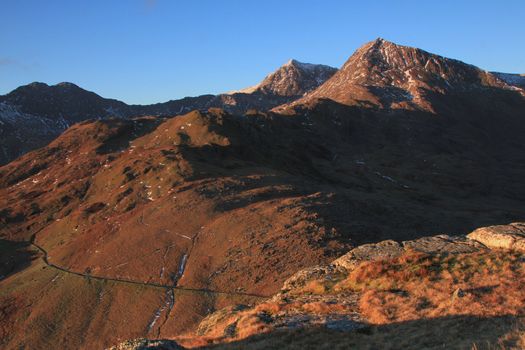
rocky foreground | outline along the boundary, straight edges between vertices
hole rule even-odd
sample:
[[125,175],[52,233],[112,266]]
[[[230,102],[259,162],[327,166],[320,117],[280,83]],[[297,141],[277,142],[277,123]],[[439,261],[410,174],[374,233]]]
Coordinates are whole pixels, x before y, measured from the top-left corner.
[[350,346],[361,348],[461,348],[500,348],[519,349],[525,346],[524,326],[525,294],[522,289],[525,284],[525,223],[514,223],[507,225],[492,226],[477,229],[466,236],[437,235],[399,243],[391,240],[358,246],[328,265],[316,266],[299,271],[286,281],[278,294],[254,306],[239,305],[223,309],[205,318],[194,333],[175,340],[151,341],[145,339],[125,342],[111,349],[176,349],[186,347],[205,347],[233,349],[292,348],[344,348]]

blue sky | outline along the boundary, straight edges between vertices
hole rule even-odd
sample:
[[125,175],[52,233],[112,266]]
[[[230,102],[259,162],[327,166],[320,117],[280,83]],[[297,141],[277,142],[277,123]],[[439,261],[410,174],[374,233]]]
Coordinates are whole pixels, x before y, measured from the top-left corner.
[[523,23],[525,4],[524,0],[490,1],[447,1],[366,1],[304,0],[300,1],[272,0],[257,1],[243,0],[85,0],[0,0],[0,95],[35,80],[53,84],[67,80],[106,97],[116,98],[129,103],[151,103],[207,93],[218,93],[253,85],[291,58],[306,62],[327,64],[338,67],[361,45],[378,37],[461,60],[488,70],[525,73],[525,27]]

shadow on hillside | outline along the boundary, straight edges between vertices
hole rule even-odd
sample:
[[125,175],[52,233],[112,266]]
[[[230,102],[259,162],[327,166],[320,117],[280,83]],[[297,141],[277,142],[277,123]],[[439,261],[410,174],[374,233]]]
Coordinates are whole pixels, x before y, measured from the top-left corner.
[[102,122],[114,127],[114,131],[110,134],[100,147],[95,151],[99,154],[107,154],[123,150],[128,148],[130,142],[147,134],[152,132],[165,120],[159,117],[143,117],[130,120],[112,119],[103,120]]
[[37,256],[36,252],[29,249],[30,245],[28,242],[18,242],[0,239],[0,281],[14,274],[27,268],[36,257]]
[[[303,201],[304,209],[318,216],[328,230],[335,229],[333,239],[354,244],[370,243],[387,239],[408,240],[423,236],[442,234],[466,234],[479,227],[525,220],[525,207],[521,199],[525,194],[525,183],[521,180],[525,174],[525,147],[517,141],[525,131],[523,124],[516,116],[516,110],[525,106],[521,101],[513,101],[495,123],[496,110],[492,114],[479,110],[474,104],[464,103],[451,111],[441,111],[437,114],[421,111],[397,110],[376,110],[353,107],[322,99],[318,104],[297,112],[293,117],[276,114],[253,115],[248,118],[226,116],[218,123],[210,122],[210,129],[231,141],[227,147],[210,144],[198,147],[184,146],[179,150],[197,175],[190,180],[238,176],[255,178],[248,187],[257,193],[253,196],[237,196],[234,200],[224,199],[218,210],[225,211],[247,206],[260,201],[318,194],[316,198]],[[225,194],[217,192],[209,197],[220,198]],[[277,190],[277,182],[288,191]],[[271,175],[273,183],[267,182]]]
[[278,331],[266,334],[253,336],[243,340],[227,344],[207,346],[200,349],[232,350],[239,349],[290,349],[294,350],[315,349],[456,349],[472,349],[519,348],[519,338],[524,335],[523,325],[523,320],[510,316],[503,316],[488,318],[483,318],[471,316],[453,316],[440,318],[410,321],[379,326],[373,326],[353,332],[341,332],[318,328],[306,330],[286,331]]

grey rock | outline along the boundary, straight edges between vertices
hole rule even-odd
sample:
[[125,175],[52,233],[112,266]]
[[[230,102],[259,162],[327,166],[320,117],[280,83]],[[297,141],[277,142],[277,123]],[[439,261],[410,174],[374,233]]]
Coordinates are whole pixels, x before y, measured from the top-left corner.
[[332,262],[332,265],[349,270],[353,269],[360,263],[364,261],[372,261],[384,259],[389,259],[397,257],[402,254],[404,250],[400,244],[392,240],[388,240],[373,244],[366,244],[355,248],[346,254]]
[[469,240],[464,237],[458,236],[453,237],[446,235],[435,236],[425,237],[410,241],[406,241],[402,243],[405,250],[409,249],[425,253],[431,254],[446,253],[455,254],[472,253],[486,248],[482,245],[475,241]]
[[285,292],[303,287],[308,282],[312,280],[321,278],[329,275],[335,272],[334,266],[315,266],[301,270],[293,275],[284,282],[281,291]]
[[174,341],[170,340],[150,340],[143,338],[138,338],[140,339],[129,340],[117,345],[110,348],[107,350],[180,350],[184,348],[179,345]]

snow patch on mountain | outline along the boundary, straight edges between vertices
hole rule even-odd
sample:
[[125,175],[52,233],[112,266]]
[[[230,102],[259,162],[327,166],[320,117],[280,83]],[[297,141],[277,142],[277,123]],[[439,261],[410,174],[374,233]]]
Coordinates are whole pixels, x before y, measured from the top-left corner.
[[525,88],[525,74],[514,74],[510,73],[492,72],[492,73],[500,79],[507,83],[507,84],[522,88]]

